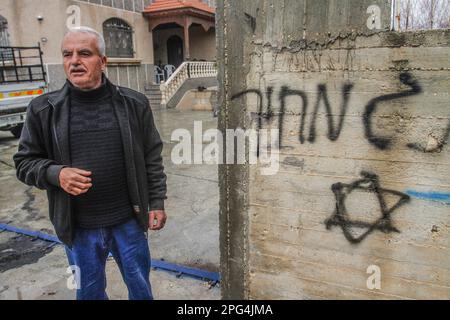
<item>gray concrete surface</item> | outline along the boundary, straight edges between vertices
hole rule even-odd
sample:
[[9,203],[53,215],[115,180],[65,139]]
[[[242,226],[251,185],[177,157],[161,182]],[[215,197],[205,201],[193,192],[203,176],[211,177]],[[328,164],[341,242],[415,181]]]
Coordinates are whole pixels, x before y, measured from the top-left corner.
[[[149,240],[152,258],[211,271],[219,271],[218,187],[217,166],[191,165],[176,166],[171,163],[170,156],[173,145],[170,140],[172,131],[178,128],[184,128],[193,131],[193,120],[201,120],[205,129],[217,127],[217,120],[213,118],[211,112],[184,112],[159,110],[154,112],[157,126],[165,143],[163,154],[168,180],[168,198],[166,205],[168,219],[165,229],[150,234]],[[0,233],[0,299],[74,299],[75,293],[66,286],[70,276],[66,271],[68,266],[63,246],[48,247],[49,243],[33,240],[7,231]],[[9,132],[0,132],[0,223],[7,223],[20,228],[41,231],[54,234],[53,229],[48,219],[47,202],[45,192],[27,186],[16,180],[12,157],[17,148],[18,141]],[[220,286],[211,287],[207,282],[182,276],[178,279],[174,274],[154,269],[151,274],[151,281],[156,299],[207,299],[216,300],[221,298]],[[108,293],[111,299],[127,299],[127,291],[115,262],[111,258],[107,265]]]
[[[240,128],[279,129],[280,148],[272,148],[272,153],[278,157],[279,169],[277,174],[265,177],[260,171],[261,165],[220,166],[220,243],[223,299],[450,299],[450,221],[449,217],[450,179],[449,143],[450,133],[449,86],[450,72],[450,29],[403,32],[389,31],[390,2],[378,0],[257,0],[253,1],[219,0],[217,4],[220,129]],[[371,281],[381,279],[379,285]]]

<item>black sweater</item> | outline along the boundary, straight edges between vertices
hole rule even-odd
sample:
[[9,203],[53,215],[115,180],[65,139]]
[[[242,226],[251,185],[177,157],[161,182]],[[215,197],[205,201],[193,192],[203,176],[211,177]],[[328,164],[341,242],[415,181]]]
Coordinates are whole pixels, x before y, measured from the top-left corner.
[[127,183],[125,162],[120,130],[111,101],[111,94],[104,83],[100,88],[90,91],[82,91],[72,86],[70,92],[71,101],[70,122],[70,149],[73,168],[77,168],[92,172],[92,187],[87,193],[73,198],[76,221],[78,227],[90,229],[113,226],[125,222],[133,216],[133,209],[129,197]]
[[[18,179],[24,183],[47,191],[49,206],[49,216],[58,237],[69,248],[73,246],[75,223],[73,216],[73,198],[61,189],[59,178],[61,169],[66,166],[71,166],[69,121],[70,115],[70,86],[67,82],[61,90],[41,95],[33,100],[27,109],[27,115],[17,152],[13,157]],[[106,83],[112,94],[112,102],[122,133],[122,142],[124,149],[128,188],[136,219],[143,230],[148,230],[149,222],[148,210],[163,210],[167,189],[162,156],[163,144],[155,123],[147,97],[140,93],[130,89],[115,86],[106,78]]]

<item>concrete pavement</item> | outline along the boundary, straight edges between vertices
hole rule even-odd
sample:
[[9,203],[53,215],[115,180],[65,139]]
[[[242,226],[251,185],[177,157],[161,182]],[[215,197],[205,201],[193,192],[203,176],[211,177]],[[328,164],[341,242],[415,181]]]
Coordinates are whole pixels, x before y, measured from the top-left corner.
[[[154,112],[156,124],[165,143],[163,154],[168,180],[168,198],[166,205],[168,220],[165,228],[158,232],[151,232],[149,239],[152,258],[178,264],[216,272],[219,272],[218,185],[217,166],[197,165],[174,165],[169,158],[174,144],[170,140],[173,130],[183,128],[192,131],[194,121],[202,121],[204,130],[217,127],[217,120],[213,118],[211,112],[183,112],[172,110],[159,110]],[[0,299],[74,299],[74,291],[67,288],[70,274],[66,272],[68,265],[63,247],[59,245],[49,247],[50,243],[3,231],[0,235]],[[12,158],[17,149],[18,140],[13,138],[8,132],[0,132],[0,223],[6,223],[21,228],[55,234],[49,221],[47,203],[45,192],[25,185],[16,179]],[[184,276],[177,278],[174,274],[154,269],[150,275],[155,299],[220,299],[220,285],[212,287],[206,282]],[[127,299],[127,291],[115,262],[112,258],[107,264],[108,293],[111,299]]]

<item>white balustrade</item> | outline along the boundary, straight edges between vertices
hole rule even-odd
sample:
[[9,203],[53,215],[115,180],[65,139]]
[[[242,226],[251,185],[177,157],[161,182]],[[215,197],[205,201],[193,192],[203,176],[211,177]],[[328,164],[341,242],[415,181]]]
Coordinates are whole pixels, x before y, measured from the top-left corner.
[[185,81],[191,78],[216,77],[217,73],[216,62],[184,62],[170,77],[168,80],[160,85],[160,89],[162,94],[162,100],[161,104],[165,106],[181,87]]

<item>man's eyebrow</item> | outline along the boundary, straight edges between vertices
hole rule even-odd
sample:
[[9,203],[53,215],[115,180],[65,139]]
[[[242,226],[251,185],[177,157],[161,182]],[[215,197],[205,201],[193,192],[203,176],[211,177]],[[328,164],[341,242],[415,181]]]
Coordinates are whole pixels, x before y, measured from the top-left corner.
[[[93,53],[94,51],[88,48],[82,48],[77,50],[76,51],[76,52],[87,53]],[[63,54],[68,53],[72,53],[73,51],[74,50],[64,49],[62,52]]]

